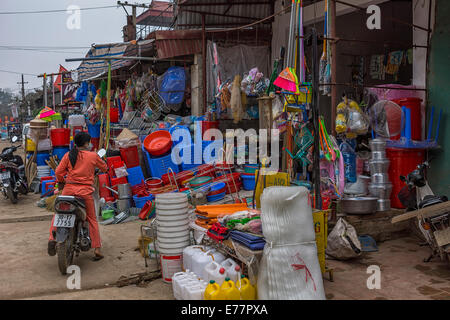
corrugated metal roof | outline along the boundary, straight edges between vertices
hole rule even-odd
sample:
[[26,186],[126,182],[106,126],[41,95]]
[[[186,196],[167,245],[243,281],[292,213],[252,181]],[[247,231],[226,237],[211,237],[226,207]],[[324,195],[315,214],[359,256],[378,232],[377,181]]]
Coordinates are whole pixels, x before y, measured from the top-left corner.
[[[106,44],[101,44],[95,45],[90,49],[86,55],[86,57],[114,57],[112,58],[143,55],[144,52],[148,52],[153,49],[152,43],[155,40],[151,39],[135,42],[130,42]],[[77,69],[78,76],[78,80],[81,81],[89,79],[93,79],[106,73],[108,69],[108,65],[106,61],[102,60],[94,60],[92,61],[83,61]],[[130,60],[115,60],[111,60],[111,69],[114,70],[131,65],[132,61]]]
[[168,30],[166,31],[157,31],[152,35],[155,39],[155,43],[157,50],[157,56],[161,59],[189,55],[201,52],[202,48],[201,31],[195,30]]
[[271,15],[273,8],[271,0],[240,0],[227,2],[227,0],[179,0],[176,9],[176,29],[201,28],[202,22],[202,12],[207,13],[205,17],[205,24],[207,28],[212,28],[238,26],[256,21]]

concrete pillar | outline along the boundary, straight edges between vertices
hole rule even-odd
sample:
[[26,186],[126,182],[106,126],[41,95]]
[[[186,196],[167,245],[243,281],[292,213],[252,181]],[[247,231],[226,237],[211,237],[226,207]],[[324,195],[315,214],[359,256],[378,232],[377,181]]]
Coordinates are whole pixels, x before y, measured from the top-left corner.
[[203,113],[203,107],[202,84],[202,58],[201,54],[195,54],[194,59],[194,63],[191,67],[191,114],[195,116],[201,116]]

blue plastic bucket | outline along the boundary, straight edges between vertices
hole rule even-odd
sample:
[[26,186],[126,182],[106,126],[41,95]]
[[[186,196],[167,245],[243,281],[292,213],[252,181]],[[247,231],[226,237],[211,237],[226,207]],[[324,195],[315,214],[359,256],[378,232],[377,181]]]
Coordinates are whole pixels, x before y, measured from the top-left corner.
[[258,164],[246,164],[248,165],[244,165],[244,169],[245,173],[255,173],[255,172],[258,168]]
[[91,125],[93,124],[89,124],[87,125],[89,136],[90,134],[91,138],[99,138],[100,136],[100,129],[101,125],[99,124]]
[[38,152],[36,156],[36,160],[37,166],[47,166],[47,162],[46,164],[45,160],[50,160],[50,156],[49,152]]
[[64,155],[68,152],[69,152],[69,147],[54,147],[52,153],[53,156],[57,156],[59,161],[61,161]]
[[148,195],[150,196],[141,197],[133,196],[134,204],[135,202],[135,207],[139,208],[143,208],[145,206],[146,202],[150,200],[150,201],[154,199],[154,196],[152,195]]
[[244,190],[250,191],[248,190],[254,190],[255,188],[255,175],[243,174],[241,174],[241,177],[243,182],[243,186]]

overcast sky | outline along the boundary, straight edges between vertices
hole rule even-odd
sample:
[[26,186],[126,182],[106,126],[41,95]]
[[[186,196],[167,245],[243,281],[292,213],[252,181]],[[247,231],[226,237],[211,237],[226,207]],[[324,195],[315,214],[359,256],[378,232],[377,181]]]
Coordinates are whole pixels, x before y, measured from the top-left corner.
[[[81,63],[77,62],[66,63],[65,58],[84,57],[89,49],[65,49],[65,53],[55,52],[49,52],[5,50],[2,46],[37,46],[88,47],[92,44],[122,42],[122,28],[126,23],[126,14],[122,7],[81,11],[81,25],[79,30],[70,30],[66,24],[69,15],[65,12],[5,15],[0,14],[0,70],[4,70],[34,74],[59,72],[59,63],[70,70],[75,68]],[[71,5],[77,5],[82,8],[116,5],[117,0],[0,0],[0,12],[50,10],[66,9]],[[9,88],[18,93],[21,75],[0,72],[0,88]],[[42,86],[42,79],[35,76],[25,75],[25,81],[30,82],[24,87],[30,89]],[[131,13],[131,8],[127,8],[128,12]],[[144,9],[138,9],[138,14]],[[130,4],[136,1],[128,1]]]

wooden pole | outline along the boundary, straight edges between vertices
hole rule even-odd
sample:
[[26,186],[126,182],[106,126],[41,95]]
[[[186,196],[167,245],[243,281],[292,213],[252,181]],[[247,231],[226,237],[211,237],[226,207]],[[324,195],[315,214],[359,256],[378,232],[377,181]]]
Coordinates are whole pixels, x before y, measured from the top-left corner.
[[206,113],[207,107],[206,84],[206,39],[205,20],[205,16],[206,15],[202,14],[202,84],[203,104],[203,109],[204,113]]
[[[332,133],[335,137],[336,134],[335,125],[334,126],[336,115],[336,107],[338,103],[337,96],[337,86],[331,86],[331,125]],[[331,83],[337,83],[336,67],[337,61],[336,56],[337,58],[336,42],[331,40]],[[330,12],[328,13],[330,16],[330,34],[331,38],[336,38],[336,2],[331,0],[330,7]]]

